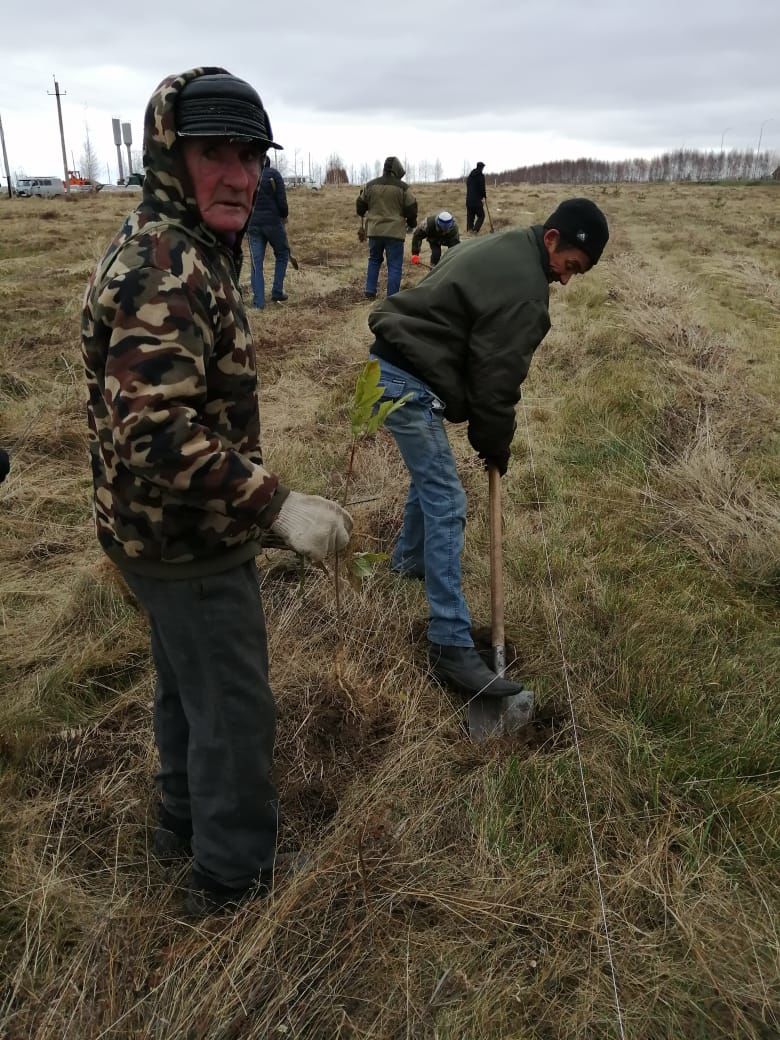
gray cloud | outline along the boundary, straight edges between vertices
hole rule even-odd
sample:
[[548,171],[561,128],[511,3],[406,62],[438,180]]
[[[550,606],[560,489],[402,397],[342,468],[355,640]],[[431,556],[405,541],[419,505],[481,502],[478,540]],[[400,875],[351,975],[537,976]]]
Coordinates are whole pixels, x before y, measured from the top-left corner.
[[727,127],[729,145],[754,143],[762,121],[770,119],[766,140],[780,142],[780,95],[777,52],[780,35],[780,4],[767,0],[659,0],[639,7],[622,0],[551,0],[540,2],[429,0],[424,4],[403,0],[390,5],[351,3],[337,7],[313,0],[271,8],[238,0],[219,9],[200,0],[179,8],[161,4],[151,10],[101,4],[76,20],[67,4],[42,0],[32,24],[23,6],[13,5],[4,17],[0,56],[0,104],[19,110],[48,103],[39,69],[57,70],[72,101],[138,112],[162,75],[198,64],[222,64],[253,82],[267,101],[315,114],[317,120],[352,118],[371,123],[390,121],[431,131],[545,133],[629,152],[679,146],[716,147]]

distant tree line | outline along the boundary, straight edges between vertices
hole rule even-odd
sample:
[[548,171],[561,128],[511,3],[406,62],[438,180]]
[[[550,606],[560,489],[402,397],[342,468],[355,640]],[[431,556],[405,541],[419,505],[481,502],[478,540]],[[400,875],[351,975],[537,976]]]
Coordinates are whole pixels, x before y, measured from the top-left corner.
[[571,160],[559,160],[502,171],[490,176],[499,182],[540,184],[545,183],[587,184],[600,183],[741,180],[770,178],[778,163],[778,157],[769,151],[758,153],[753,150],[720,152],[677,149],[649,159],[639,158],[609,161],[586,158]]
[[[348,167],[341,157],[336,153],[331,153],[323,166],[317,162],[311,166],[313,180],[327,184],[365,184],[370,180],[382,175],[385,158],[375,159],[373,163],[365,162],[358,166],[353,164]],[[406,182],[437,181],[442,180],[443,168],[440,158],[432,160],[424,159],[416,161],[399,156],[406,169],[405,178]],[[287,173],[288,165],[284,156],[279,155],[275,163],[283,175]]]

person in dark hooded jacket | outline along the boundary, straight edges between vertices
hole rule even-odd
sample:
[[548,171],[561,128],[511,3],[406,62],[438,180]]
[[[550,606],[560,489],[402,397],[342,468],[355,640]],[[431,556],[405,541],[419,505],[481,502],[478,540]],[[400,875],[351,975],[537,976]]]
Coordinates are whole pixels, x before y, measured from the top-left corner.
[[288,297],[284,290],[284,280],[290,256],[290,250],[285,226],[288,216],[288,205],[284,181],[278,170],[271,166],[270,159],[266,156],[251,218],[247,229],[248,233],[252,266],[251,279],[254,307],[261,310],[265,305],[265,288],[263,267],[267,245],[271,244],[275,259],[274,275],[271,293],[272,302],[280,303],[286,301]]
[[199,917],[268,891],[275,863],[278,799],[271,773],[275,731],[275,704],[268,680],[267,640],[255,558],[269,533],[286,545],[317,560],[346,546],[352,525],[349,515],[333,501],[288,490],[264,463],[261,451],[255,351],[239,287],[242,243],[267,148],[277,148],[261,99],[250,85],[219,68],[198,68],[164,79],[146,106],[144,141],[145,174],[142,201],[125,222],[89,279],[82,315],[82,350],[88,394],[87,408],[97,537],[148,616],[155,669],[154,730],[160,760],[158,822],[151,846],[160,857],[193,854],[186,907]]
[[369,255],[365,288],[365,298],[376,299],[379,273],[385,255],[387,260],[387,295],[391,296],[399,291],[403,264],[404,241],[406,233],[414,231],[417,219],[417,202],[408,185],[402,180],[405,170],[397,157],[391,156],[384,161],[383,175],[368,182],[362,189],[356,201],[356,214],[365,219],[369,242]]
[[485,218],[484,204],[486,197],[486,186],[483,171],[486,163],[478,162],[468,175],[466,182],[466,207],[467,213],[466,230],[477,234],[481,228]]

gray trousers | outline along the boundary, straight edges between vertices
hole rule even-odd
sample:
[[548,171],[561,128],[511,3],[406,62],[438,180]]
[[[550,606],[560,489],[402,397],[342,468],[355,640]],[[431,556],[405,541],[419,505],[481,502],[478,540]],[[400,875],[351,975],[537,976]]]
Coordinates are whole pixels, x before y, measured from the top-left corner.
[[123,572],[126,581],[148,615],[151,632],[151,648],[157,674],[154,708],[154,730],[161,765],[157,777],[164,807],[175,816],[192,821],[194,865],[204,875],[222,885],[239,889],[250,886],[264,870],[272,870],[277,834],[278,798],[271,776],[276,717],[275,702],[269,685],[266,629],[254,559],[214,576],[187,580],[161,580]]

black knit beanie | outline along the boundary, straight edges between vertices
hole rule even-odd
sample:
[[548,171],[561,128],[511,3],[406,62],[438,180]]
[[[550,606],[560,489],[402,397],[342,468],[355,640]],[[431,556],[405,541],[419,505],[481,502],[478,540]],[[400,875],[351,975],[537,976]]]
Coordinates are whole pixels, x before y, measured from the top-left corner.
[[594,266],[597,263],[609,239],[608,223],[604,214],[597,205],[587,198],[574,198],[563,201],[544,223],[544,230],[557,230],[565,244],[571,247],[581,249],[589,258]]

